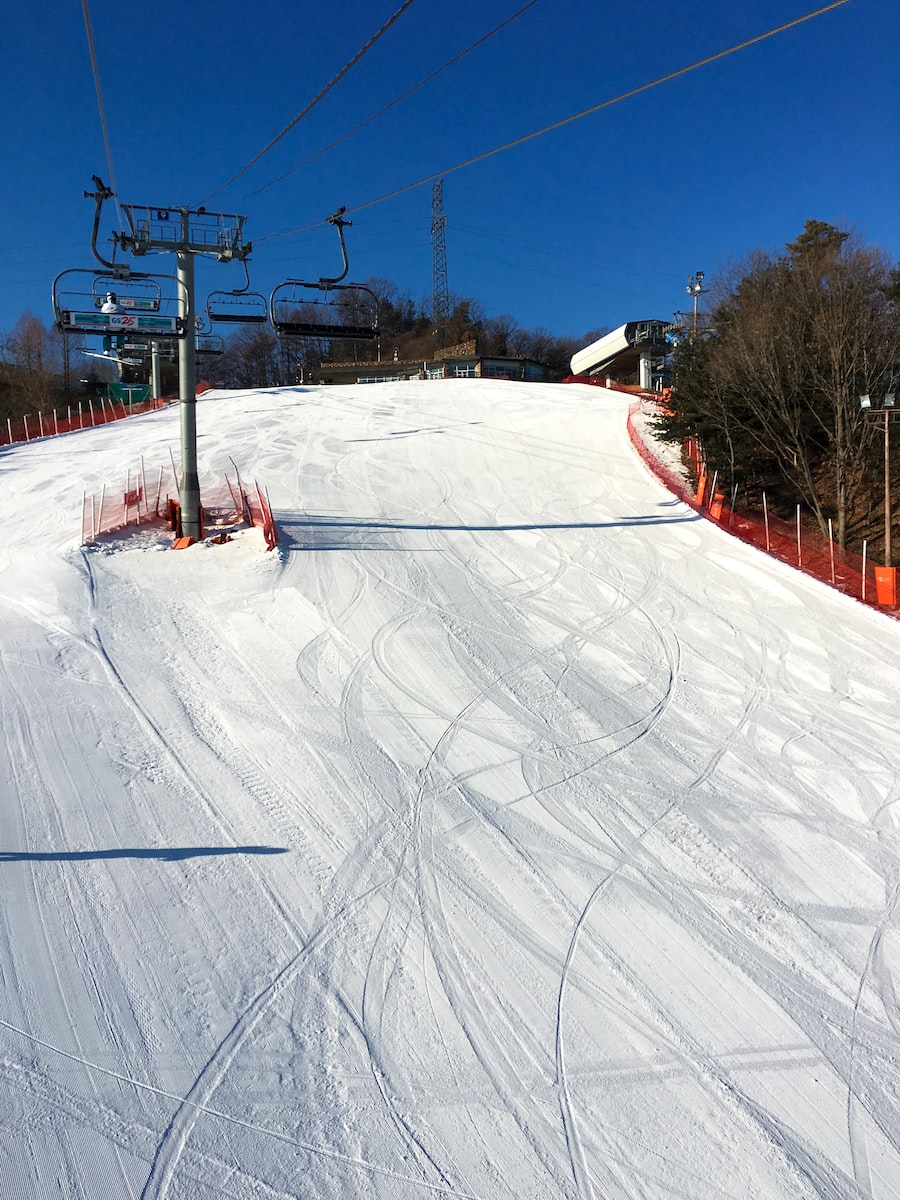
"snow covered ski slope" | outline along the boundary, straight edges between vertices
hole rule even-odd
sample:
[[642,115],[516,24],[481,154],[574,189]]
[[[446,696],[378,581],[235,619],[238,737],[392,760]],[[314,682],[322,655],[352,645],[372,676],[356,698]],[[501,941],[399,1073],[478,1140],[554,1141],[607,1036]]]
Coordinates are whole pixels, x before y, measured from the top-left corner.
[[200,480],[218,482],[230,459],[267,485],[283,541],[268,555],[257,532],[172,554],[163,536],[140,531],[79,548],[81,498],[144,460],[149,474],[179,451],[176,408],[0,452],[0,796],[0,1196],[94,1200],[470,1199],[509,1200],[890,1200],[900,1195],[900,927],[900,626],[732,540],[664,492],[635,455],[625,434],[626,399],[593,387],[466,381],[207,394],[198,405]]

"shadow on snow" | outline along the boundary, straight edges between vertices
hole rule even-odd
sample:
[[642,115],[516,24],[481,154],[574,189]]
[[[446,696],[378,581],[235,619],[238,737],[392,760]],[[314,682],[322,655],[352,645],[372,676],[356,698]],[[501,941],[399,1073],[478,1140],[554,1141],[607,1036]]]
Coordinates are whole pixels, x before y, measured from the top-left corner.
[[553,531],[628,528],[667,524],[692,523],[702,519],[697,513],[685,515],[641,515],[602,522],[537,522],[480,524],[450,524],[438,522],[410,522],[318,515],[301,519],[293,515],[274,514],[282,549],[289,551],[343,549],[404,549],[394,542],[382,541],[367,535],[389,534],[409,532],[447,533],[498,533],[524,531]]
[[242,854],[264,855],[286,853],[288,848],[249,845],[248,846],[218,847],[148,848],[126,848],[99,850],[28,852],[0,852],[0,862],[27,861],[31,862],[48,861],[67,862],[124,858],[153,859],[164,861],[177,861],[197,857]]

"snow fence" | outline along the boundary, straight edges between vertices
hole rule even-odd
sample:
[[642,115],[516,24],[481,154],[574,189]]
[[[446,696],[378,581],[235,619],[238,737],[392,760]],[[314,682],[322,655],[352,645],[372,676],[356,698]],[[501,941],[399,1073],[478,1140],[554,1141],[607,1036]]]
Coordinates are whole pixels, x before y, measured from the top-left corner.
[[[128,472],[120,485],[105,485],[100,494],[83,494],[82,513],[82,545],[95,544],[101,536],[129,528],[165,524],[172,530],[177,541],[182,536],[178,476],[174,464],[148,472],[142,460],[138,469]],[[223,486],[202,489],[201,498],[201,537],[224,541],[230,526],[246,524],[262,529],[268,551],[278,545],[278,534],[267,493],[255,480],[252,485],[246,485],[236,467],[234,480],[226,472]]]
[[894,570],[875,565],[864,556],[843,549],[832,540],[803,527],[799,510],[796,522],[790,522],[765,513],[761,515],[735,506],[734,501],[715,489],[715,482],[703,474],[700,449],[694,439],[685,439],[684,456],[690,460],[698,479],[696,488],[663,463],[654,449],[642,436],[633,419],[642,408],[642,400],[636,400],[629,408],[628,431],[632,444],[651,470],[667,488],[693,509],[737,538],[854,598],[896,617],[900,616]]
[[99,396],[96,400],[88,399],[62,409],[55,409],[47,413],[39,413],[14,420],[10,418],[0,426],[0,446],[31,441],[41,438],[55,436],[101,425],[135,415],[162,408],[169,402],[162,399],[154,399],[135,405],[114,402]]

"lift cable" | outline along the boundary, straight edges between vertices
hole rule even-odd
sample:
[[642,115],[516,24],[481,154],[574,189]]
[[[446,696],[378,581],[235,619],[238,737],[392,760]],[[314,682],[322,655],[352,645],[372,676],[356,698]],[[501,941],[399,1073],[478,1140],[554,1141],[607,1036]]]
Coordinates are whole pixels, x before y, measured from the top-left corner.
[[251,192],[244,199],[257,195],[285,179],[295,172],[309,165],[360,131],[430,82],[510,24],[536,4],[540,0],[529,0],[514,13],[452,58],[345,134],[311,156],[274,179]]
[[[842,6],[850,0],[833,0],[833,2],[742,42],[650,81],[549,125],[468,159],[451,167],[442,169],[412,183],[400,187],[371,200],[347,209],[348,214],[353,214],[388,200],[522,144],[687,74],[768,39]],[[312,229],[326,223],[326,219],[317,221],[254,239],[256,244]]]
[[82,0],[83,15],[89,50],[98,105],[101,126],[112,193],[120,226],[123,224],[122,215],[116,195],[116,189],[111,150],[100,81],[99,71],[88,4],[88,0]]
[[245,173],[277,144],[360,60],[390,28],[412,4],[415,0],[404,0],[400,7],[323,89],[294,117],[284,129],[225,183],[207,196],[199,203],[204,204],[226,189]]

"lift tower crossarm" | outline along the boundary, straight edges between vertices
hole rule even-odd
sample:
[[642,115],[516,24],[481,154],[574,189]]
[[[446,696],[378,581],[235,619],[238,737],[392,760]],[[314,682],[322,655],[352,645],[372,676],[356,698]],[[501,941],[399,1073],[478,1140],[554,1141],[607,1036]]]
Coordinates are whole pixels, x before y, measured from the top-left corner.
[[247,260],[253,246],[241,242],[245,215],[207,212],[205,208],[193,209],[176,206],[160,207],[159,206],[122,205],[131,232],[120,234],[118,239],[122,246],[138,256],[154,250],[211,255],[219,261]]

